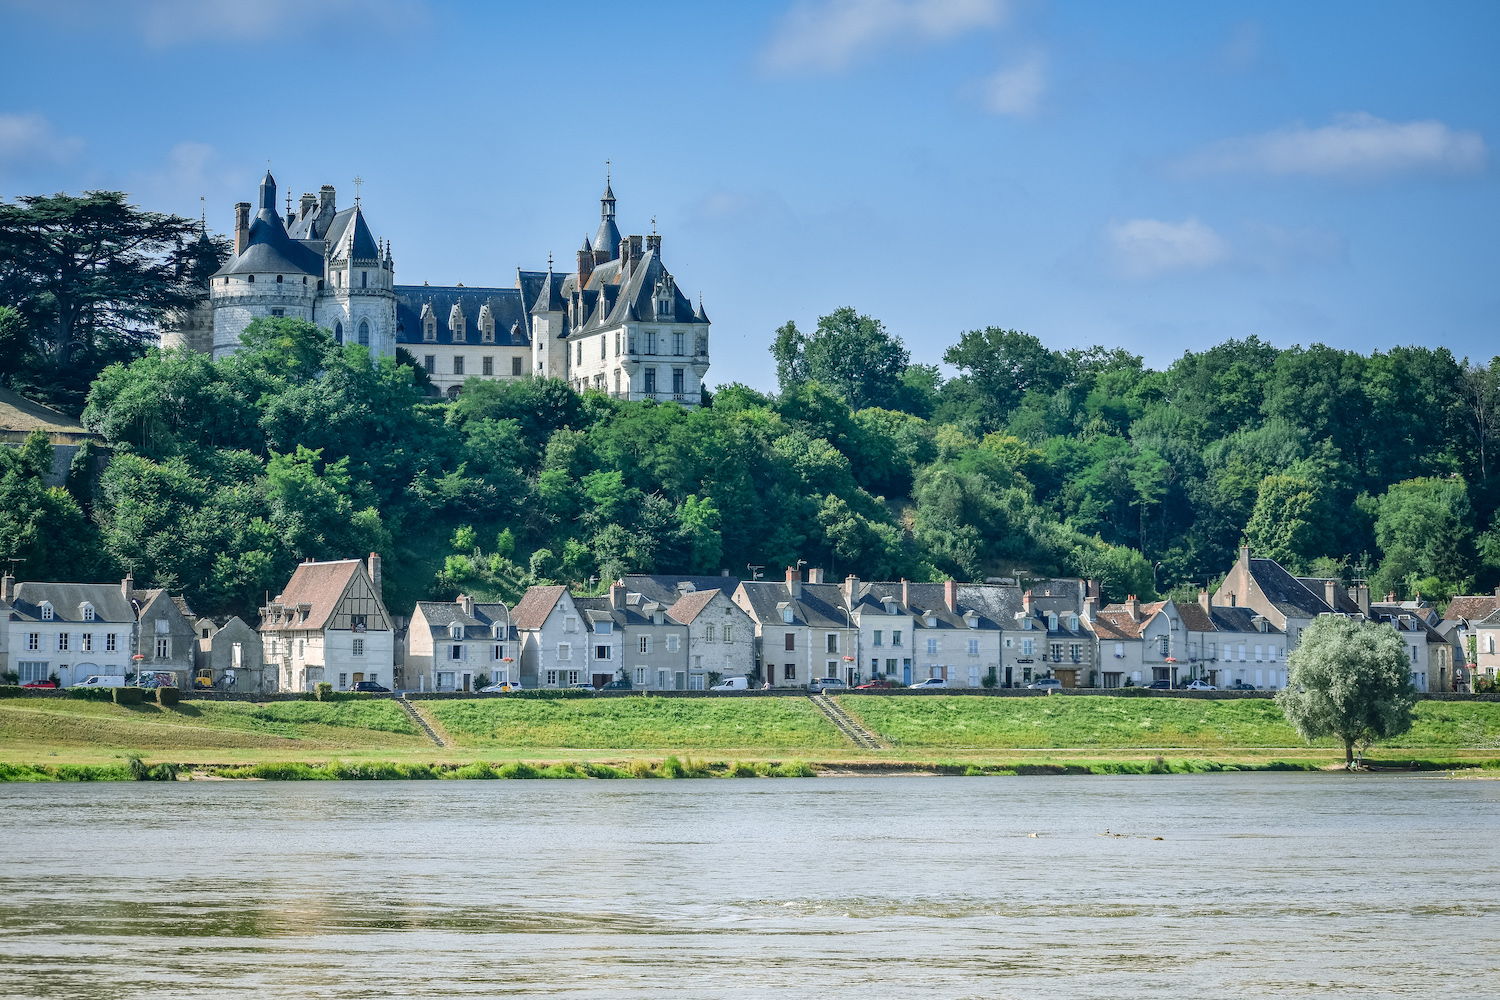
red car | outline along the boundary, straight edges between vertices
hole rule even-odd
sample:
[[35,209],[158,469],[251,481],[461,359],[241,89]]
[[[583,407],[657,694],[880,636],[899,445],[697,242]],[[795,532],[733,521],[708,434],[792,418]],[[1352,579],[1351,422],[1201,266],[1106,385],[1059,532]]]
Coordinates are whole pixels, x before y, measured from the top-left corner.
[[855,690],[876,689],[891,689],[905,686],[892,680],[886,679],[879,679],[867,683],[856,686]]
[[37,680],[22,685],[23,688],[38,689],[56,689],[59,685],[51,680]]

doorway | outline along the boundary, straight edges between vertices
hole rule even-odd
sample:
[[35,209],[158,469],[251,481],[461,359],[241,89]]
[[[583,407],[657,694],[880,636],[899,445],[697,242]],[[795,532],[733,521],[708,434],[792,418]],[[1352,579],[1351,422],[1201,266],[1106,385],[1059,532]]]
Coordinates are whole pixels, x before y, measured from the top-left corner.
[[353,683],[356,685],[364,680],[364,672],[354,672],[352,675]]
[[906,661],[903,667],[902,676],[903,685],[910,686],[911,682],[911,669],[910,662]]
[[591,678],[593,686],[597,689],[602,689],[611,679],[611,674],[594,673]]

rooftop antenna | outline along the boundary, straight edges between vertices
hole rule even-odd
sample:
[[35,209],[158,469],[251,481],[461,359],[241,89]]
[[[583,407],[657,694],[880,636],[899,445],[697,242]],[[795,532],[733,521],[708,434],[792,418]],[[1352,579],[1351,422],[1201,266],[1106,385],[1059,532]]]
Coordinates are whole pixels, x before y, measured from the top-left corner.
[[360,201],[360,189],[363,183],[363,178],[357,175],[353,180],[356,186],[356,204],[359,205]]
[[12,557],[7,557],[5,561],[10,564],[7,570],[7,575],[14,576],[14,571],[17,563],[28,561],[24,558]]
[[752,582],[761,578],[762,574],[759,572],[764,568],[764,564],[759,565],[751,564],[747,564],[747,568],[752,572]]

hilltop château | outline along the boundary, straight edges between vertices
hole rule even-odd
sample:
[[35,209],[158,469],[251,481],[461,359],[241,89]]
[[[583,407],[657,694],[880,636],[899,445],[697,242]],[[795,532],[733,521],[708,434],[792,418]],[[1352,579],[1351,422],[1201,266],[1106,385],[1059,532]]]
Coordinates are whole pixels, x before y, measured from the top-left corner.
[[334,187],[325,185],[278,213],[276,180],[268,171],[261,182],[254,216],[248,201],[235,205],[234,254],[209,280],[208,298],[197,310],[174,317],[161,336],[164,347],[186,346],[221,359],[239,349],[242,332],[255,318],[281,316],[305,319],[331,330],[338,342],[365,345],[377,356],[408,350],[443,395],[456,396],[467,378],[510,379],[532,376],[563,378],[578,390],[593,389],[624,399],[671,399],[688,406],[697,406],[709,361],[709,321],[700,302],[695,308],[664,264],[660,234],[622,236],[616,224],[616,199],[608,182],[601,200],[601,221],[592,239],[585,236],[572,272],[517,270],[514,287],[397,285],[391,244],[375,238],[360,204],[339,211]]

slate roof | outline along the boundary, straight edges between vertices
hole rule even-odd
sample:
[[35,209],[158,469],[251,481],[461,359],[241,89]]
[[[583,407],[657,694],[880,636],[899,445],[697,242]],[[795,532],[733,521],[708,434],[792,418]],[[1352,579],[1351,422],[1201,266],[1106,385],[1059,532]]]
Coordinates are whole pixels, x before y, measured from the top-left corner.
[[[958,600],[961,607],[973,608],[986,618],[999,623],[1006,628],[1014,627],[1017,614],[1023,612],[1024,589],[1018,586],[995,584],[960,584],[958,588]],[[895,596],[899,597],[899,588]]]
[[801,598],[793,599],[784,581],[741,582],[740,588],[745,594],[753,610],[752,614],[761,624],[776,625],[784,624],[778,605],[789,603],[793,608],[793,624],[819,628],[847,628],[855,627],[844,606],[842,588],[835,584],[801,584]]
[[1316,596],[1323,598],[1326,605],[1326,584],[1330,582],[1335,584],[1336,606],[1333,610],[1345,614],[1359,614],[1364,612],[1340,581],[1334,578],[1314,577],[1293,577]]
[[[418,601],[417,606],[422,612],[434,637],[448,637],[450,625],[456,622],[462,625],[464,638],[488,639],[493,637],[493,627],[498,621],[504,630],[505,610],[503,605],[496,603],[475,603],[473,616],[465,614],[461,605],[456,602],[436,602]],[[515,637],[515,630],[512,626],[510,639]]]
[[54,621],[80,624],[83,620],[79,604],[87,602],[93,605],[97,621],[108,623],[134,623],[137,617],[135,609],[125,597],[119,584],[89,584],[20,582],[15,585],[14,599],[9,609],[11,621],[41,621],[41,603],[50,601],[54,610]]
[[517,629],[530,630],[540,629],[561,598],[567,591],[567,587],[562,585],[531,587],[513,609],[512,620]]
[[1500,608],[1500,595],[1482,595],[1456,596],[1450,601],[1443,616],[1445,620],[1460,620],[1476,621],[1484,618]]
[[[657,284],[667,272],[656,249],[647,249],[629,274],[621,278],[617,261],[611,275],[603,266],[595,269],[586,287],[599,290],[603,307],[594,309],[576,331],[584,334],[617,326],[629,320],[656,320],[678,324],[693,324],[707,322],[698,317],[691,303],[673,280],[671,310],[665,315],[657,315],[653,302]],[[608,282],[609,277],[617,278],[617,282]]]
[[[430,305],[436,321],[436,344],[454,344],[453,335],[449,322],[453,305],[458,304],[466,319],[466,338],[462,345],[475,347],[506,346],[530,347],[531,343],[529,319],[524,304],[521,290],[513,288],[473,288],[456,286],[398,285],[393,288],[397,298],[397,342],[403,346],[433,343],[424,340],[421,319],[423,305]],[[495,322],[495,340],[492,344],[483,342],[478,320],[483,305],[488,305]],[[420,352],[409,347],[414,355]]]
[[[352,210],[347,210],[335,217],[335,225],[330,226],[327,246],[331,248],[333,258],[341,260],[380,260],[380,251],[360,208],[357,204]],[[339,218],[346,215],[352,216],[341,227],[337,225]]]
[[1312,618],[1332,611],[1320,595],[1315,594],[1272,559],[1250,558],[1249,571],[1253,580],[1270,603],[1282,614],[1291,617]]
[[728,596],[732,596],[740,582],[738,578],[731,576],[702,576],[659,574],[655,575],[631,574],[623,577],[620,582],[630,591],[639,593],[648,598],[668,606],[675,604],[684,594],[709,590],[721,590]]
[[260,629],[264,631],[287,630],[314,630],[323,628],[331,616],[352,578],[360,572],[362,561],[352,559],[326,562],[304,562],[297,565],[284,591],[271,602],[293,610],[299,605],[307,603],[311,607],[306,618],[294,614],[277,621],[262,619]]
[[257,273],[289,273],[322,277],[325,264],[321,254],[289,236],[276,206],[276,182],[268,170],[260,185],[260,207],[250,226],[247,245],[243,253],[231,257],[214,275]]

